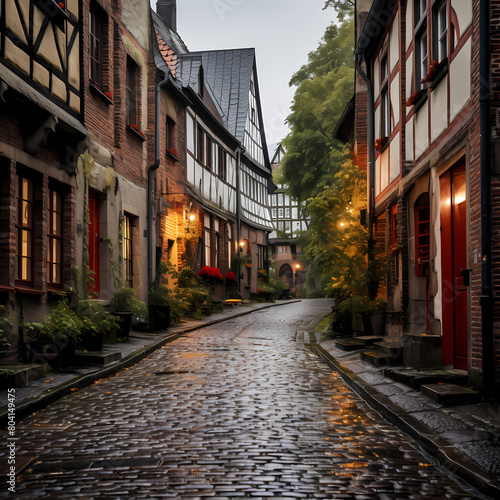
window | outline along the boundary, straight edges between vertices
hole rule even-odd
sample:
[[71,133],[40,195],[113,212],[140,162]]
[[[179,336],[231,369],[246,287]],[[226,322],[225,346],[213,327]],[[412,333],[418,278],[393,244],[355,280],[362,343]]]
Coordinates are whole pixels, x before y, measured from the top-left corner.
[[197,128],[197,159],[200,163],[204,164],[204,132],[202,128],[198,125]]
[[423,86],[421,80],[426,78],[428,70],[428,48],[427,43],[428,39],[427,34],[427,7],[426,0],[415,0],[415,24],[414,28],[415,50],[415,91],[420,90]]
[[62,198],[61,194],[54,190],[49,190],[48,218],[48,245],[47,266],[48,270],[47,277],[47,281],[49,285],[62,286],[62,254],[63,256],[62,241],[63,232],[62,223]]
[[204,217],[204,236],[205,258],[205,265],[211,267],[211,224],[209,215],[205,214]]
[[126,102],[127,124],[131,126],[138,126],[138,91],[139,87],[138,82],[139,73],[137,65],[131,58],[127,58],[127,67],[126,90]]
[[206,167],[210,170],[212,170],[212,141],[210,137],[206,136],[206,142],[205,140],[206,148]]
[[167,116],[166,123],[166,145],[167,151],[177,156],[176,133],[176,123],[172,118]]
[[124,215],[123,234],[123,251],[124,273],[124,277],[126,282],[128,286],[133,288],[133,237],[131,217]]
[[102,28],[102,20],[94,9],[91,8],[89,12],[89,43],[90,79],[100,87],[102,84],[102,67],[101,63],[102,59],[102,42],[101,38],[104,31]]
[[34,239],[33,210],[33,183],[23,176],[19,177],[17,197],[17,240],[16,263],[16,279],[20,281],[29,282],[33,282],[33,243]]
[[225,181],[227,177],[227,163],[226,154],[224,150],[221,146],[218,146],[218,171],[220,178],[224,180]]
[[432,39],[433,45],[433,57],[437,62],[441,62],[448,57],[448,51],[447,49],[448,45],[447,40],[448,32],[447,17],[446,2],[442,2],[438,7],[433,9],[433,35]]
[[417,276],[425,276],[430,260],[430,210],[428,205],[419,205],[415,207],[415,272]]
[[388,58],[386,54],[382,60],[381,67],[381,129],[381,137],[390,137],[390,113],[389,90]]

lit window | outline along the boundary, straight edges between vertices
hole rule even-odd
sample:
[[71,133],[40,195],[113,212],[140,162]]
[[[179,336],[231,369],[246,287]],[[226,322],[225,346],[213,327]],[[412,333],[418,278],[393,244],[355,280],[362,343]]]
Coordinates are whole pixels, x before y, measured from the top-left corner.
[[62,198],[61,194],[51,189],[49,193],[48,220],[48,256],[47,260],[48,270],[48,275],[47,280],[50,285],[62,285],[62,237],[63,233],[62,226]]
[[31,181],[21,176],[18,183],[17,204],[18,213],[17,220],[17,234],[16,279],[21,281],[32,282],[33,239],[33,185]]
[[124,215],[123,232],[123,251],[124,273],[124,277],[126,282],[129,287],[133,287],[133,237],[131,217]]

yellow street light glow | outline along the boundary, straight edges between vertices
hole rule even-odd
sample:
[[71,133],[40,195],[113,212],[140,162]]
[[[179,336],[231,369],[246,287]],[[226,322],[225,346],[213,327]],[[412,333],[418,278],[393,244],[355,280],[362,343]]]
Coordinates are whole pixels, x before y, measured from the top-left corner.
[[189,217],[190,221],[194,221],[195,219],[195,215],[193,214],[192,213]]

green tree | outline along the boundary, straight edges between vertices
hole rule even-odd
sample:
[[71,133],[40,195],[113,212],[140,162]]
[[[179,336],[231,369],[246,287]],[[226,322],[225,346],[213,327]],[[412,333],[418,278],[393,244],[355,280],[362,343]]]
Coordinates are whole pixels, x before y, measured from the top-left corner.
[[333,7],[337,13],[337,16],[340,21],[342,21],[347,17],[353,14],[355,6],[355,0],[327,0],[323,9],[327,9],[329,7]]
[[350,17],[338,26],[333,24],[328,27],[317,50],[310,53],[308,63],[292,76],[290,84],[297,86],[290,114],[287,119],[291,131],[282,143],[286,151],[280,172],[280,182],[287,185],[292,197],[299,200],[305,200],[319,194],[325,186],[331,185],[344,160],[344,145],[333,137],[333,132],[348,101],[352,98],[354,87],[354,19]]

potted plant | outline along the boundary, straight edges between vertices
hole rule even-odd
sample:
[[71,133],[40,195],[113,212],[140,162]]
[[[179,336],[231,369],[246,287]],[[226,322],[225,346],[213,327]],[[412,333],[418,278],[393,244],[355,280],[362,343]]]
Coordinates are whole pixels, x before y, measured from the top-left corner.
[[80,335],[83,328],[83,323],[81,319],[70,306],[66,297],[63,297],[50,314],[45,317],[43,323],[26,323],[24,329],[24,334],[30,361],[48,363],[55,367],[60,368],[71,365],[74,360],[76,342]]
[[133,288],[127,286],[123,286],[115,292],[111,302],[111,307],[115,314],[118,318],[119,330],[117,333],[117,337],[123,339],[128,339],[132,321],[132,317],[147,317],[148,311],[146,304],[135,297],[135,292]]
[[82,329],[79,341],[79,347],[83,348],[89,351],[101,351],[105,341],[112,341],[112,331],[116,335],[116,331],[119,327],[116,316],[109,312],[104,305],[92,299],[79,301],[76,307],[76,311],[82,321]]

